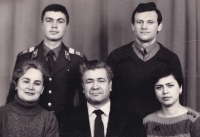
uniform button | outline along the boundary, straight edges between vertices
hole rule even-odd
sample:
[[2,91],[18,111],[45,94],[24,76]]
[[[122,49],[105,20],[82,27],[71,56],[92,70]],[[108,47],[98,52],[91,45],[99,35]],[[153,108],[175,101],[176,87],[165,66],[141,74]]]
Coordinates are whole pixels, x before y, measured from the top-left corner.
[[69,71],[69,69],[66,70]]
[[49,78],[49,81],[52,81],[52,78]]
[[49,94],[52,94],[52,92],[53,91],[49,90]]
[[49,102],[48,105],[50,107],[53,105]]

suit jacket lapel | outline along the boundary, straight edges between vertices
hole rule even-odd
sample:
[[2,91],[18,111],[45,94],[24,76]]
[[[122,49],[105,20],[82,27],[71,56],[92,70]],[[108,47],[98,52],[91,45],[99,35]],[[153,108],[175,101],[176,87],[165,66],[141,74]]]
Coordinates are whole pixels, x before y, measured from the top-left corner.
[[56,60],[53,68],[51,72],[51,76],[53,76],[55,74],[67,65],[69,64],[67,63],[71,62],[67,59],[66,58],[65,51],[68,51],[67,47],[64,46],[64,44],[62,44],[62,47],[59,55]]
[[109,118],[108,124],[106,137],[118,137],[118,136],[120,137],[120,133],[121,133],[125,125],[126,121],[124,116],[122,112],[121,114],[121,112],[116,106],[112,105],[112,102],[111,104],[111,108]]
[[77,122],[76,125],[77,123],[77,128],[75,129],[78,129],[74,132],[77,132],[78,136],[83,137],[91,137],[90,127],[88,114],[87,105],[83,105],[85,106],[82,106],[81,112],[79,113],[77,118]]

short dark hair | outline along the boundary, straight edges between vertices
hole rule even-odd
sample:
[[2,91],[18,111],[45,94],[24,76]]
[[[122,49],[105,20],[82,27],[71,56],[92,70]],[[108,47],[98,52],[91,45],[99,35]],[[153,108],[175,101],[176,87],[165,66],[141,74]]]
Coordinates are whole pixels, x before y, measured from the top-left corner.
[[114,77],[113,72],[110,66],[105,63],[107,62],[97,60],[94,60],[90,61],[86,61],[82,64],[80,66],[81,79],[83,79],[84,73],[88,70],[92,70],[104,68],[106,70],[108,79],[111,81],[113,78]]
[[140,3],[133,12],[132,17],[132,23],[134,26],[135,16],[135,15],[138,11],[138,13],[150,11],[155,11],[156,12],[158,17],[157,16],[158,26],[162,21],[162,17],[161,13],[157,8],[155,3],[154,2],[151,2],[147,3]]
[[41,19],[42,23],[44,18],[45,13],[49,11],[62,12],[65,16],[67,21],[66,22],[67,25],[69,22],[69,16],[67,10],[64,6],[57,4],[51,4],[47,6],[46,6],[42,12]]
[[31,68],[37,69],[37,70],[41,71],[43,78],[43,84],[45,84],[44,80],[45,82],[50,76],[50,75],[47,69],[46,69],[42,63],[36,60],[27,60],[22,62],[21,62],[14,71],[12,80],[12,84],[15,88],[17,85],[18,81],[26,72],[28,70]]
[[164,65],[156,69],[155,70],[153,73],[154,78],[153,82],[153,86],[155,86],[156,83],[162,78],[167,77],[171,75],[173,76],[179,85],[179,87],[183,86],[183,77],[179,74],[181,74],[180,70],[179,70],[176,68],[170,65]]

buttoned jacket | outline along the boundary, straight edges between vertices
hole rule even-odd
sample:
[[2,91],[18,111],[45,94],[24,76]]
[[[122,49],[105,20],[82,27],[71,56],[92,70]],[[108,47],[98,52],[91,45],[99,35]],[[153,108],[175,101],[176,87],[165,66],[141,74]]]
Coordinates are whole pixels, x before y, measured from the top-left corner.
[[[60,112],[69,111],[73,109],[74,98],[76,91],[79,91],[81,97],[81,95],[82,91],[79,70],[79,65],[87,58],[79,52],[67,47],[62,43],[61,51],[60,52],[50,73],[50,77],[48,79],[45,83],[45,87],[43,93],[40,98],[40,105],[47,110],[51,111]],[[18,64],[26,60],[32,59],[37,60],[43,63],[46,69],[48,69],[47,64],[47,62],[44,55],[42,47],[42,41],[40,44],[34,47],[32,47],[18,54],[15,65],[15,69],[17,68]],[[7,98],[7,102],[9,102],[14,99],[14,95],[16,94],[15,88],[11,86],[10,89],[9,94]]]

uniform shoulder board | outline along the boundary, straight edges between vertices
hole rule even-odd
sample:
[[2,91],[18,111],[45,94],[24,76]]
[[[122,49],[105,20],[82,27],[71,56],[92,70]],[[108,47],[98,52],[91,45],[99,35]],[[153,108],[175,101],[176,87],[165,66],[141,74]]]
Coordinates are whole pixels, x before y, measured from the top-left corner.
[[21,55],[22,55],[26,53],[34,51],[35,47],[35,46],[31,47],[30,48],[23,51],[18,54]]
[[69,53],[78,55],[79,56],[83,57],[83,54],[81,52],[77,51],[72,48],[69,48]]

